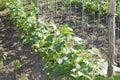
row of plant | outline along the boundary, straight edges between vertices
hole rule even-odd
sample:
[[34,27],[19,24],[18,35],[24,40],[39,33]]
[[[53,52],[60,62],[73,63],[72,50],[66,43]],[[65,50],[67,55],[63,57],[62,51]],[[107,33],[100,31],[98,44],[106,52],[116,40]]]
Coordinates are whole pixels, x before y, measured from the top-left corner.
[[[72,31],[73,30],[66,25],[65,25],[62,27],[58,27],[53,23],[55,22],[44,22],[38,19],[39,25],[38,27],[37,24],[35,15],[37,12],[37,8],[35,8],[33,3],[29,4],[31,9],[28,11],[25,10],[27,9],[23,7],[23,4],[21,0],[8,0],[7,3],[8,13],[10,17],[10,21],[15,25],[17,30],[21,30],[21,37],[23,41],[23,43],[28,44],[30,44],[32,48],[37,56],[41,56],[44,61],[44,70],[51,74],[51,73],[56,75],[57,76],[61,76],[65,78],[67,80],[104,80],[105,78],[104,79],[106,72],[105,67],[103,63],[104,61],[101,57],[98,49],[94,48],[87,50],[83,44],[84,40],[80,38],[75,36]],[[99,58],[98,61],[95,57]]]
[[[84,3],[84,7],[85,11],[84,9],[85,13],[89,14],[87,13],[89,13],[97,16],[99,11],[100,11],[101,17],[103,18],[107,16],[108,10],[108,0],[67,0],[63,1],[66,3],[64,3],[65,5],[70,7],[69,3],[70,4],[71,2],[72,7],[77,7],[78,10],[81,10],[83,6]],[[119,23],[120,23],[120,1],[118,0],[115,2],[117,3],[116,6],[117,10],[116,8],[116,22]],[[62,8],[64,6],[65,7],[63,4]]]
[[6,8],[4,7],[6,6],[4,1],[2,0],[0,0],[0,11]]
[[[65,0],[64,1],[62,0],[62,1],[59,1],[55,3],[55,1],[54,0],[52,0],[48,2],[52,2],[48,5],[49,6],[49,10],[52,10],[53,11],[55,10],[56,11],[54,8],[54,7],[56,5],[57,9],[59,11],[59,10],[64,10],[64,11],[71,8],[71,9],[76,9],[76,11],[79,11],[82,12],[82,10],[83,8],[82,7],[84,6],[84,17],[85,17],[85,21],[86,21],[86,18],[88,14],[89,17],[94,17],[94,19],[97,19],[98,16],[98,13],[100,13],[101,21],[104,21],[109,18],[107,18],[108,16],[107,16],[107,13],[108,13],[108,0]],[[116,9],[116,23],[120,24],[120,1],[119,0],[116,1],[117,4],[116,4],[116,7],[117,9]],[[91,20],[90,22],[96,22],[96,20],[93,21]],[[58,3],[58,5],[55,4]],[[102,1],[100,2],[100,1]],[[88,22],[88,21],[87,22]]]

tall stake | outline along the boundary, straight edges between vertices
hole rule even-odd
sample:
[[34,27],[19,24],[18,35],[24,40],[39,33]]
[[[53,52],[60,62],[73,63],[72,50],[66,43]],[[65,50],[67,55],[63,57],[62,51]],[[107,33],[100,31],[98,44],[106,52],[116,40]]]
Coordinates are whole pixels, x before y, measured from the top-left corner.
[[107,78],[111,77],[113,74],[113,66],[112,66],[114,61],[115,49],[115,18],[116,4],[116,0],[108,0],[108,4],[109,8],[108,13],[108,21],[109,31],[109,35],[108,33],[109,37],[109,46],[108,59],[108,67],[107,74]]
[[98,14],[97,27],[97,42],[98,40],[99,34],[100,24],[101,20],[100,19],[101,7],[102,0],[99,0],[98,3]]
[[82,25],[83,37],[84,35],[84,27],[85,29],[84,22],[84,1],[86,0],[82,0]]
[[[34,3],[35,7],[39,9],[39,0],[34,0]],[[38,19],[39,17],[39,10],[36,14],[36,21],[38,27],[39,25]]]

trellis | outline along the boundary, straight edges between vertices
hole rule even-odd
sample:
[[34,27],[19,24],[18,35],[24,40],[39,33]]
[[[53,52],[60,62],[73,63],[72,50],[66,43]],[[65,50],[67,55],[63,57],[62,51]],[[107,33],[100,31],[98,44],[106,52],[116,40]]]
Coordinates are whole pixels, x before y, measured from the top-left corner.
[[[96,18],[96,14],[90,15],[86,14],[84,8],[85,10],[85,7],[84,2],[87,0],[81,0],[82,6],[82,8],[78,8],[77,5],[72,5],[71,1],[69,0],[33,0],[36,1],[35,4],[39,9],[40,10],[38,14],[36,14],[37,20],[39,17],[43,19],[41,20],[49,21],[53,21],[57,24],[61,25],[67,24],[72,28],[76,30],[76,29],[83,32],[80,33],[82,33],[81,35],[77,34],[78,35],[81,37],[86,38],[89,34],[86,33],[86,30],[89,30],[89,28],[93,27],[91,32],[95,34],[93,35],[88,36],[92,38],[92,42],[91,45],[94,44],[96,44],[97,47],[100,45],[95,43],[98,43],[99,41],[100,31],[104,29],[100,29],[102,28],[107,29],[105,28],[109,28],[109,33],[107,34],[104,33],[104,34],[107,39],[107,46],[109,41],[109,46],[107,50],[109,52],[106,52],[108,57],[107,56],[108,62],[108,72],[107,76],[110,77],[112,75],[113,71],[112,65],[114,61],[114,55],[119,53],[119,51],[116,51],[116,49],[119,50],[120,46],[118,42],[120,36],[119,35],[119,22],[116,26],[115,23],[115,16],[116,4],[116,0],[108,0],[109,6],[108,16],[107,14],[106,17],[102,18],[100,15],[101,12],[102,0],[98,0],[98,4],[99,3],[97,7],[98,11],[97,17]],[[116,39],[115,37],[115,33],[117,34]],[[103,54],[104,52],[106,50],[103,50]],[[109,36],[109,37],[107,36],[108,34]],[[114,31],[116,30],[117,32]],[[115,46],[116,43],[116,48]],[[92,19],[91,17],[92,15]],[[103,21],[101,20],[105,20]],[[95,32],[96,30],[96,34]],[[106,20],[106,23],[105,21]]]

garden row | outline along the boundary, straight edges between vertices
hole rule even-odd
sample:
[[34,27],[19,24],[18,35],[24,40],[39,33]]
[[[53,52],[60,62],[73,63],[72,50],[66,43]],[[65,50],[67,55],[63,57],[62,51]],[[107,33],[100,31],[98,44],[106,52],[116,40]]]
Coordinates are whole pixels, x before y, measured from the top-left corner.
[[[71,2],[72,7],[77,7],[78,9],[82,9],[83,6],[84,8],[85,13],[89,14],[87,13],[89,13],[97,16],[99,12],[101,16],[101,18],[102,18],[106,17],[108,12],[108,0],[65,0],[64,3],[63,7],[64,5],[69,6]],[[120,25],[120,1],[118,0],[116,2],[116,23],[119,23]]]
[[[106,72],[106,69],[104,72],[104,65],[103,63],[104,61],[101,57],[98,50],[95,48],[94,48],[87,50],[84,45],[84,40],[78,37],[76,37],[72,31],[73,30],[66,25],[62,26],[64,27],[59,27],[54,24],[54,22],[44,22],[39,19],[37,23],[36,21],[36,17],[35,16],[38,11],[37,9],[32,2],[29,5],[30,10],[28,12],[24,6],[23,8],[23,2],[20,0],[8,0],[6,5],[7,7],[9,16],[9,20],[16,26],[15,29],[21,31],[21,39],[22,39],[24,44],[29,44],[34,51],[36,56],[41,56],[44,62],[44,70],[46,71],[50,74],[54,74],[57,76],[61,76],[65,78],[67,80],[103,80],[105,79],[101,76],[105,76]],[[39,26],[37,26],[37,24],[39,21]],[[94,58],[96,57],[100,59],[98,59]]]

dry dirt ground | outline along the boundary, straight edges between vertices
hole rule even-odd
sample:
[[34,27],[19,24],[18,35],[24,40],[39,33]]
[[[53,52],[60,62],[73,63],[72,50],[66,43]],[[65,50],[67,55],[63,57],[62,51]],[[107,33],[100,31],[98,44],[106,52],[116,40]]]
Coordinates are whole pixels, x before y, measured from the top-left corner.
[[[6,19],[8,18],[5,16],[0,16],[0,55],[6,54],[7,56],[7,58],[0,67],[1,67],[0,70],[0,80],[23,80],[21,79],[25,76],[28,76],[29,80],[45,80],[45,74],[42,70],[42,67],[43,63],[41,59],[39,58],[41,57],[36,57],[29,47],[30,46],[24,45],[22,45],[20,40],[19,38],[20,32],[15,30],[14,31],[13,25],[11,25]],[[15,70],[14,67],[14,61],[16,60],[20,60],[21,58],[23,59],[19,62],[21,62],[22,68],[21,70]]]
[[[20,32],[20,31],[15,30],[13,25],[9,23],[10,22],[6,19],[9,18],[3,14],[2,13],[1,11],[0,13],[0,60],[2,59],[3,55],[6,55],[6,60],[0,63],[0,80],[46,80],[46,75],[44,71],[43,70],[43,62],[40,57],[35,56],[35,54],[33,53],[28,45],[23,45],[20,40],[19,38]],[[20,70],[15,70],[14,64],[16,60],[19,60],[21,64],[21,66],[22,66]],[[51,79],[54,80],[61,80],[57,78],[53,78],[55,79]],[[28,77],[28,79],[24,79],[26,78]]]

